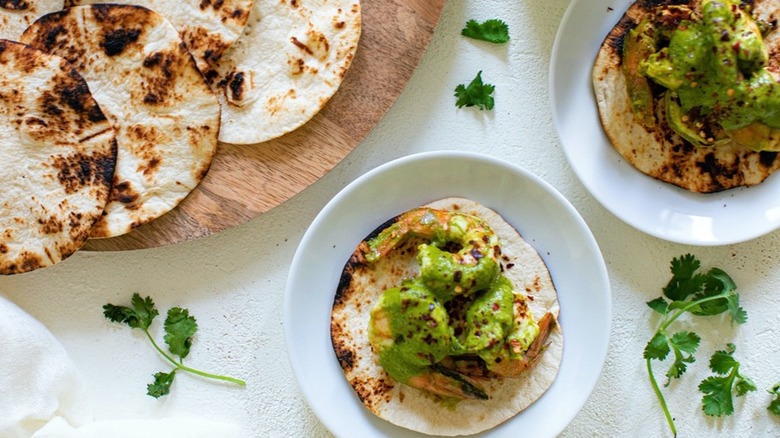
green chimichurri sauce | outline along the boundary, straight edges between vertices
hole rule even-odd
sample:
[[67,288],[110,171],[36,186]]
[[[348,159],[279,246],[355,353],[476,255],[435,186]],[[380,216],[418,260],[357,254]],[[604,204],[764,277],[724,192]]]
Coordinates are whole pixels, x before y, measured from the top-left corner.
[[[707,146],[731,139],[750,149],[761,150],[773,148],[767,140],[770,132],[780,128],[780,86],[767,68],[768,58],[760,27],[748,12],[740,7],[740,2],[733,0],[703,0],[700,12],[688,10],[685,6],[666,7],[647,17],[627,36],[624,47],[623,63],[634,63],[623,67],[623,71],[643,76],[666,89],[664,101],[668,125],[683,138],[697,146]],[[641,120],[647,119],[648,94],[646,86],[636,76],[628,79],[628,89],[635,112],[639,111]]]

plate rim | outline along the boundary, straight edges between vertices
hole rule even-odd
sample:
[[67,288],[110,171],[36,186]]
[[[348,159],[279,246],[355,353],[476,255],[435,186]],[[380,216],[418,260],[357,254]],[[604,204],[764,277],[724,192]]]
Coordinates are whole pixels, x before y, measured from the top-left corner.
[[[611,298],[611,287],[605,261],[598,244],[586,222],[569,201],[549,183],[521,167],[500,159],[482,153],[444,150],[411,154],[392,160],[374,168],[358,177],[338,192],[322,209],[316,216],[304,234],[296,250],[291,263],[284,295],[283,321],[288,360],[290,364],[297,383],[307,403],[315,415],[330,432],[336,434],[337,429],[335,421],[327,417],[318,404],[311,388],[307,388],[302,378],[306,371],[306,367],[295,359],[302,354],[296,348],[296,333],[293,325],[294,311],[292,300],[295,292],[296,280],[293,275],[299,267],[305,252],[320,229],[341,205],[342,200],[375,178],[416,162],[428,160],[440,161],[444,160],[479,161],[482,165],[500,167],[502,171],[515,173],[515,177],[522,178],[535,185],[569,213],[571,219],[579,225],[583,242],[587,244],[587,249],[595,253],[596,257],[594,263],[598,265],[598,272],[592,274],[601,282],[599,293],[604,302],[604,317],[599,328],[604,332],[599,349],[589,356],[588,361],[595,361],[595,371],[591,379],[577,392],[581,394],[581,399],[560,421],[556,434],[561,432],[581,410],[592,393],[602,374],[607,355],[610,339],[612,311]],[[342,374],[339,384],[349,386]],[[564,360],[566,360],[566,342],[564,342]],[[330,335],[328,326],[326,336],[329,342]],[[372,417],[374,415],[364,409],[360,409]],[[509,419],[504,424],[510,423],[513,419]],[[566,319],[564,311],[561,319]],[[556,381],[560,379],[560,369]],[[490,429],[486,433],[493,434]],[[564,369],[564,362],[560,368]],[[386,422],[376,417],[381,422]]]

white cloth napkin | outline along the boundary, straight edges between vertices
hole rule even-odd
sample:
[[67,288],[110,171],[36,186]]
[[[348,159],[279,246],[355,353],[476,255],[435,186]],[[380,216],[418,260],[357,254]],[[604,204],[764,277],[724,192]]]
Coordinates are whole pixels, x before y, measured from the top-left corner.
[[84,386],[80,374],[62,346],[44,326],[7,299],[0,297],[0,437],[29,437],[55,416],[60,416],[75,425],[84,424],[91,416],[91,412],[85,401]]
[[240,436],[240,428],[236,425],[197,418],[127,419],[92,421],[92,411],[80,373],[63,347],[45,326],[8,300],[0,295],[0,438],[79,438],[105,437],[120,438],[168,438],[181,437],[194,438],[205,437],[236,438]]

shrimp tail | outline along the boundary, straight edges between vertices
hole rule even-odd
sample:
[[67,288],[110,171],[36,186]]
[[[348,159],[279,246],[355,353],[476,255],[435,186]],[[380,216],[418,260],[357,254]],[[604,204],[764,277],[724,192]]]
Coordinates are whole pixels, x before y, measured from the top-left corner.
[[558,323],[553,313],[547,312],[540,320],[538,324],[540,329],[540,332],[536,338],[531,344],[525,353],[525,357],[535,362],[541,354],[547,347],[547,340],[553,328]]
[[491,371],[500,376],[505,377],[512,377],[520,375],[524,371],[533,367],[541,357],[543,352],[547,349],[548,345],[547,341],[552,330],[557,323],[556,316],[554,313],[548,312],[538,322],[540,332],[520,358],[504,360],[491,368]]

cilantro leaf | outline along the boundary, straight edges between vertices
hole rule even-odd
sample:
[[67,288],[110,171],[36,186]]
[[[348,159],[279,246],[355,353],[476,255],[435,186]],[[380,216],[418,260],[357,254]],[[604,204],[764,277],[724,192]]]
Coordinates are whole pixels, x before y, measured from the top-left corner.
[[[679,378],[687,371],[687,363],[693,363],[696,359],[691,355],[685,356],[680,354],[678,355],[676,354],[676,359],[667,371],[666,375],[667,379],[666,386],[670,384],[672,379]],[[679,354],[679,350],[674,352]]]
[[[666,385],[668,386],[672,378],[679,378],[684,374],[687,369],[687,364],[695,361],[693,354],[699,346],[700,338],[696,333],[685,331],[681,331],[674,334],[669,340],[675,359],[666,374],[668,379]],[[687,356],[683,353],[689,353]]]
[[149,330],[154,319],[159,313],[150,297],[143,298],[137,293],[131,296],[131,307],[108,304],[103,306],[104,316],[114,322],[125,323],[132,328],[138,328],[142,330],[156,351],[175,367],[170,373],[161,372],[154,374],[154,382],[147,385],[147,394],[156,398],[169,394],[176,371],[181,370],[208,378],[231,382],[241,386],[246,386],[245,381],[233,377],[208,373],[185,365],[181,362],[189,353],[192,343],[192,339],[198,328],[195,318],[189,315],[189,310],[176,307],[169,309],[164,325],[165,334],[164,339],[170,352],[180,358],[179,362],[159,347]]
[[736,322],[738,324],[743,324],[747,322],[748,318],[747,313],[739,304],[739,295],[735,293],[727,295],[727,310],[732,320],[732,322]]
[[669,340],[665,333],[661,332],[657,332],[653,338],[647,344],[644,351],[644,359],[657,359],[662,360],[666,358],[670,351]]
[[682,331],[673,334],[671,338],[666,335],[663,331],[658,331],[645,347],[644,356],[646,360],[655,359],[662,360],[666,358],[670,352],[674,352],[674,360],[666,374],[668,380],[666,386],[674,378],[679,378],[687,369],[687,364],[695,361],[693,354],[699,346],[700,338],[698,335],[692,332]]
[[733,280],[726,272],[721,269],[717,268],[711,268],[708,272],[707,276],[711,279],[716,280],[722,285],[720,290],[736,290],[737,286]]
[[192,344],[192,338],[198,328],[195,318],[189,315],[189,310],[177,307],[169,309],[164,325],[165,333],[164,339],[169,348],[169,351],[183,359],[188,355]]
[[170,389],[175,376],[175,369],[169,373],[159,372],[154,374],[154,382],[147,385],[147,394],[153,397],[158,398],[162,396],[170,394]]
[[673,259],[671,263],[671,271],[674,278],[692,278],[694,274],[701,266],[701,262],[693,255],[689,253]]
[[740,376],[736,381],[735,385],[736,395],[738,396],[742,396],[749,392],[756,391],[757,387],[753,381],[749,378],[745,376]]
[[780,416],[780,382],[777,382],[768,392],[774,395],[774,397],[771,401],[767,408],[770,412],[775,415]]
[[[730,310],[729,300],[735,295],[736,285],[728,274],[719,268],[711,268],[704,277],[704,282],[700,290],[692,297],[696,300],[702,300],[706,298],[720,295],[724,296],[715,300],[710,300],[702,302],[699,306],[690,311],[697,315],[716,315]],[[735,320],[736,312],[742,309],[734,309],[735,313],[732,313],[732,320]],[[736,307],[738,308],[738,297]]]
[[683,309],[683,312],[692,305],[690,301],[673,301],[669,303],[668,307],[668,311],[679,310]]
[[492,110],[494,107],[494,99],[492,95],[495,89],[495,85],[483,83],[481,76],[482,71],[479,71],[474,79],[465,87],[462,83],[455,88],[455,97],[457,97],[456,106],[459,108],[466,106],[467,107],[477,106],[480,110]]
[[735,351],[735,345],[728,342],[726,350],[717,350],[711,357],[709,366],[712,371],[719,374],[726,374],[730,372],[732,368],[738,365],[737,361],[734,359],[733,354]]
[[710,376],[701,382],[698,389],[705,394],[702,399],[702,408],[705,414],[711,416],[716,416],[731,415],[734,411],[733,404],[733,400],[731,396],[730,379],[726,377]]
[[690,254],[686,254],[678,258],[674,258],[671,263],[671,267],[672,277],[667,285],[663,289],[663,294],[673,301],[684,300],[701,289],[705,281],[705,277],[700,274],[694,274],[700,268],[700,261]]
[[508,26],[504,21],[497,19],[490,19],[481,23],[476,20],[472,19],[467,21],[466,26],[462,29],[461,34],[466,37],[498,44],[503,44],[509,41],[509,31]]
[[710,359],[710,369],[718,375],[709,377],[700,382],[699,389],[703,394],[702,401],[702,409],[706,415],[717,416],[731,415],[734,411],[733,402],[733,392],[736,391],[736,396],[742,396],[751,391],[755,391],[756,387],[752,380],[739,372],[740,364],[733,356],[735,349],[734,344],[728,343],[726,350],[716,351]]
[[687,331],[681,331],[674,334],[671,339],[671,343],[674,345],[675,349],[685,352],[690,353],[694,353],[698,347],[700,342],[700,337],[696,333]]
[[[667,331],[670,325],[681,316],[687,313],[699,316],[706,316],[727,313],[733,322],[741,324],[747,322],[747,312],[740,306],[736,284],[726,272],[715,267],[704,273],[699,272],[702,263],[690,253],[672,259],[670,269],[673,276],[662,289],[663,296],[646,303],[654,311],[662,315],[658,327],[644,350],[649,380],[658,399],[672,433],[676,436],[674,420],[667,406],[664,396],[653,372],[652,360],[664,360],[672,351],[674,359],[667,372],[667,387],[673,378],[678,378],[687,371],[687,364],[695,362],[694,354],[700,343],[700,335],[687,331],[680,331],[669,337]],[[738,373],[739,363],[733,358],[734,346],[730,343],[728,349],[713,355],[710,368],[722,375],[711,376],[700,383],[700,389],[704,394],[702,401],[703,411],[709,415],[727,415],[733,412],[732,395],[733,390],[739,396],[755,390],[755,385],[750,379]]]
[[646,303],[649,307],[660,314],[665,315],[668,313],[668,305],[666,301],[663,297],[659,297],[655,299],[647,302]]
[[104,316],[113,322],[124,323],[133,328],[148,329],[155,317],[159,314],[151,297],[142,298],[138,293],[133,293],[131,300],[132,307],[120,306],[114,305],[109,303],[103,306],[104,312]]

